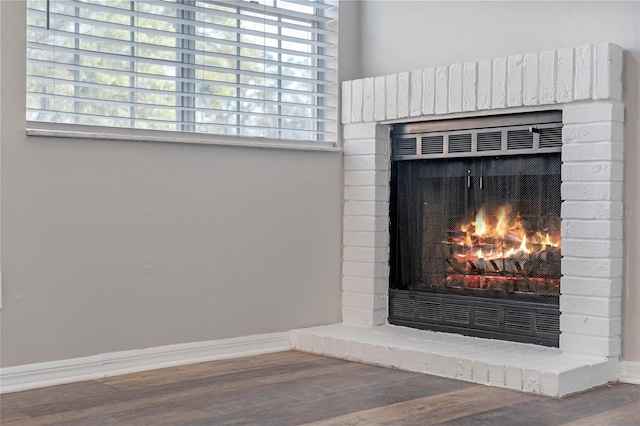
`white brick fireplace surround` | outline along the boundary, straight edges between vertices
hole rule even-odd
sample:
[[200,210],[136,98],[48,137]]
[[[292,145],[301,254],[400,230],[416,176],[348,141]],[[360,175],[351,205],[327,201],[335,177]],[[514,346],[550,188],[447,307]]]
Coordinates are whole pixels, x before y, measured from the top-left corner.
[[[624,114],[622,80],[623,50],[614,44],[601,44],[452,65],[344,82],[342,88],[342,121],[344,125],[344,204],[342,306],[343,323],[291,331],[290,336],[293,348],[335,357],[553,396],[562,396],[618,380],[621,343],[621,309],[623,230],[623,130]],[[560,348],[554,348],[412,329],[388,325],[390,124],[404,122],[558,109],[562,110],[564,127],[562,133],[562,272],[560,304]]]

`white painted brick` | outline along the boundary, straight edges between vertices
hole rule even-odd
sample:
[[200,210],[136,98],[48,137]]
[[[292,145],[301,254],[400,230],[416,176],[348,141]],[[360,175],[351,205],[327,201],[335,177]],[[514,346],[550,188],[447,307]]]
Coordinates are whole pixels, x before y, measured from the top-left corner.
[[351,122],[354,123],[362,122],[363,102],[363,88],[364,80],[362,79],[352,80],[352,94],[351,117]]
[[[566,333],[560,334],[560,345],[566,353],[576,353],[600,356],[611,357],[620,355],[620,337],[614,337],[609,338],[603,337],[589,336],[571,333]],[[588,373],[586,380],[590,381],[590,376]],[[584,386],[582,389],[588,388],[590,386]]]
[[427,357],[427,363],[429,370],[429,374],[439,376],[444,376],[444,356],[434,353],[429,353]]
[[[362,155],[389,155],[390,147],[389,141],[385,141],[377,139],[347,139],[344,141],[343,152],[345,156]],[[346,126],[354,126],[352,123]]]
[[563,274],[579,276],[594,277],[613,278],[622,276],[622,258],[602,259],[596,259],[590,258],[587,263],[584,258],[570,258],[564,255],[562,263],[562,270]]
[[507,103],[508,107],[523,106],[523,55],[517,55],[508,57],[508,76],[507,91],[508,89]]
[[449,87],[448,100],[449,104],[448,109],[449,113],[462,112],[463,92],[463,64],[461,63],[450,65],[449,70]]
[[382,292],[386,292],[388,289],[388,280],[385,278],[380,278],[372,279],[352,277],[342,277],[342,287],[343,291],[347,291],[363,293],[378,294]]
[[463,84],[462,111],[475,111],[477,107],[477,62],[469,62],[464,64],[463,69]]
[[323,354],[322,347],[322,337],[316,334],[312,334],[314,335],[311,335],[311,346],[310,350],[312,353],[319,354]]
[[590,366],[572,367],[561,367],[556,369],[546,370],[541,373],[541,385],[542,393],[552,396],[562,396],[582,390],[588,389],[590,380]]
[[539,104],[544,105],[552,104],[556,103],[556,51],[545,51],[545,52],[540,53],[539,73],[540,71],[539,83],[540,87]]
[[619,374],[620,370],[620,362],[618,358],[610,359],[606,362],[593,365],[591,369],[591,378],[590,385],[594,387],[600,386],[608,383],[609,382],[617,381],[620,378],[621,374]]
[[375,123],[354,123],[352,124],[348,124],[344,126],[343,138],[346,140],[359,139],[365,139],[370,140],[378,138],[382,138],[386,137],[385,131],[387,126],[380,126]]
[[570,237],[575,238],[583,238],[606,239],[610,238],[617,239],[621,239],[623,235],[623,228],[621,219],[599,220],[587,220],[567,219],[569,218],[563,220],[561,224],[562,236],[564,238]]
[[389,238],[388,232],[360,232],[350,231],[343,233],[343,243],[345,246],[364,247],[384,247],[388,246]]
[[456,378],[457,370],[457,360],[455,357],[447,356],[443,356],[443,363],[442,376],[450,378]]
[[565,103],[573,101],[574,65],[574,54],[572,48],[565,48],[557,51],[557,70],[558,74],[557,81],[557,94],[556,98],[558,103]]
[[619,336],[621,332],[621,318],[599,318],[588,315],[575,315],[568,313],[563,313],[560,317],[561,331],[566,332],[603,337],[615,336]]
[[386,109],[386,119],[396,119],[398,116],[398,74],[391,74],[386,76],[385,77],[385,87],[386,99],[385,103]]
[[436,81],[435,74],[435,68],[431,68],[423,70],[423,77],[422,110],[422,115],[430,115],[434,114],[435,110],[435,100],[436,96],[435,81]]
[[380,185],[389,185],[389,173],[381,171],[346,171],[344,174],[344,182],[346,186],[357,186]]
[[619,142],[612,143],[606,142],[601,143],[593,142],[594,143],[568,144],[564,144],[562,147],[562,157],[564,162],[585,161],[617,161],[622,162],[624,157],[623,143]]
[[375,91],[374,82],[374,78],[370,77],[364,79],[363,88],[363,98],[362,117],[362,121],[366,123],[374,121],[374,110],[375,102],[374,95]]
[[409,106],[409,116],[414,117],[422,115],[422,104],[423,82],[423,74],[422,70],[415,70],[410,72],[410,83]]
[[473,375],[473,361],[468,359],[458,358],[456,361],[456,369],[455,378],[460,380],[469,381],[473,380],[472,373]]
[[622,278],[604,278],[582,277],[563,276],[561,279],[561,288],[563,294],[574,295],[579,295],[589,297],[620,297],[622,293]]
[[522,369],[517,367],[511,366],[507,366],[505,369],[505,384],[507,388],[517,390],[522,390],[523,385],[522,382]]
[[388,217],[389,211],[389,203],[382,201],[378,202],[368,201],[346,201],[344,204],[344,212],[345,216],[373,216]]
[[385,156],[379,155],[372,156],[370,155],[364,155],[360,156],[344,156],[344,171],[359,170],[380,170],[384,171],[389,169],[389,158]]
[[344,199],[351,201],[389,201],[389,188],[385,186],[357,186],[355,187],[346,187],[344,190]]
[[387,304],[387,294],[369,294],[344,291],[342,297],[343,306],[360,309],[383,309]]
[[622,211],[622,203],[619,201],[566,201],[562,203],[561,212],[563,218],[580,219],[603,219],[615,217],[614,212],[618,212]]
[[336,351],[336,339],[330,336],[325,336],[321,338],[322,344],[322,353],[327,356],[331,357],[335,357]]
[[342,101],[341,104],[341,115],[343,124],[347,124],[351,122],[352,93],[352,81],[345,81],[342,83],[341,96]]
[[343,252],[343,260],[347,261],[370,262],[389,262],[389,252],[388,248],[376,247],[377,248],[361,247],[344,247]]
[[488,367],[489,367],[489,384],[493,386],[501,387],[505,387],[506,384],[505,379],[505,370],[504,365],[490,363]]
[[623,186],[621,181],[614,181],[612,182],[564,182],[561,186],[561,196],[563,200],[574,200],[578,201],[595,200],[622,200]]
[[575,61],[574,100],[585,100],[591,98],[592,66],[593,62],[592,57],[592,47],[589,45],[577,47],[575,50]]
[[529,106],[534,105],[538,105],[539,97],[539,67],[538,54],[526,54],[524,58],[523,104]]
[[568,105],[563,108],[563,122],[566,124],[575,124],[603,122],[607,121],[624,122],[624,106],[621,102],[615,101],[609,101],[610,102],[574,103]]
[[623,177],[622,163],[613,161],[611,162],[566,162],[562,164],[562,177],[563,181],[579,182],[616,181],[622,181]]
[[409,106],[410,84],[410,76],[409,72],[402,72],[398,74],[397,86],[398,84],[397,105],[397,118],[405,118],[409,116]]
[[481,384],[489,384],[489,366],[487,362],[481,361],[473,361],[473,365],[472,378],[473,382]]
[[590,297],[567,295],[563,294],[560,300],[560,308],[561,312],[571,315],[585,315],[595,317],[612,318],[621,316],[621,299],[616,297]]
[[296,330],[291,330],[289,333],[289,337],[290,345],[293,350],[299,350],[300,348],[300,332]]
[[[366,309],[361,309],[346,307],[342,307],[343,323],[367,326],[372,326],[384,324],[386,321],[386,312],[377,311],[373,311]],[[350,346],[350,352],[351,354],[349,359],[356,361],[361,361],[363,355],[359,348],[360,345],[354,345],[356,344]]]
[[477,108],[480,110],[491,109],[492,91],[492,62],[489,60],[482,60],[478,62],[478,72],[477,95]]
[[608,44],[600,44],[595,46],[595,67],[594,90],[593,99],[607,99],[622,100],[622,79],[623,57],[623,51],[618,45]]
[[428,373],[427,355],[422,352],[406,349],[398,349],[398,355],[401,369],[415,372],[424,373]]
[[386,118],[386,99],[385,76],[374,77],[374,121],[384,121]]
[[525,368],[522,373],[522,389],[524,392],[535,393],[540,393],[541,391],[540,374],[538,370],[534,370]]
[[564,143],[600,142],[603,141],[617,141],[621,142],[623,140],[624,128],[623,123],[616,123],[605,122],[601,123],[572,125],[564,125],[562,133]]
[[566,238],[562,240],[562,254],[566,256],[578,257],[602,258],[607,257],[622,257],[623,251],[623,247],[622,240],[602,240]]
[[388,264],[381,262],[359,262],[345,261],[343,264],[343,275],[347,276],[365,278],[379,278],[388,277],[389,272],[389,268]]
[[388,224],[389,222],[388,218],[368,216],[345,216],[343,222],[343,227],[345,231],[356,231],[387,232],[389,228]]
[[435,114],[446,114],[448,111],[448,67],[437,67],[435,73]]
[[507,58],[498,58],[493,60],[492,85],[492,100],[491,105],[493,109],[505,108],[507,105]]

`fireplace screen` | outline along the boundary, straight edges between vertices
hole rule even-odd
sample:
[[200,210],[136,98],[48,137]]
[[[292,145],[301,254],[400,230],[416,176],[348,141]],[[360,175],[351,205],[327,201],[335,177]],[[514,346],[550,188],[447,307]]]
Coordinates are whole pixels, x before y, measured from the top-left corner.
[[428,290],[485,297],[540,301],[559,295],[560,275],[560,201],[561,163],[559,154],[547,154],[471,159],[450,159],[395,162],[393,166],[394,204],[393,256],[392,287],[401,289]]
[[559,344],[559,303],[561,272],[561,116],[556,111],[532,115],[492,117],[490,121],[479,119],[404,124],[393,128],[390,207],[390,248],[389,323],[399,325],[554,346]]

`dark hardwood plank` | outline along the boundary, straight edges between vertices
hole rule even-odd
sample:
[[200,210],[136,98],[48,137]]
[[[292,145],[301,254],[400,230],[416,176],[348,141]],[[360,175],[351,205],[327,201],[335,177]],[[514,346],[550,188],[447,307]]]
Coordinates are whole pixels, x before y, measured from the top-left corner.
[[484,411],[506,406],[531,399],[531,395],[494,388],[490,388],[482,386],[476,386],[469,388],[435,395],[386,406],[377,407],[369,410],[357,412],[347,415],[328,419],[312,423],[314,425],[400,425],[424,425],[437,423],[468,415],[473,415]]
[[[510,405],[497,409],[458,418],[439,424],[454,425],[514,425],[514,420],[521,424],[550,425],[559,425],[573,421],[578,421],[584,418],[633,403],[640,404],[640,386],[619,383],[560,399],[546,398],[533,399],[523,402]],[[640,424],[639,420],[636,424]]]
[[3,395],[0,399],[0,418],[2,425],[140,425],[173,424],[204,425],[220,424],[283,425],[313,424],[322,425],[362,424],[425,425],[439,424],[460,425],[503,425],[524,424],[547,425],[639,425],[640,386],[616,384],[560,400],[431,376],[401,371],[291,351],[230,360],[222,360]]

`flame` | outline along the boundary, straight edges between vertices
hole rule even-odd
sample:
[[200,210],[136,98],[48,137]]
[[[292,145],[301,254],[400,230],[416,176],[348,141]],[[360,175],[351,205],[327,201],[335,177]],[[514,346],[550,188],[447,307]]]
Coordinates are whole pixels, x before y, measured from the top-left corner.
[[530,234],[525,228],[519,213],[513,214],[511,204],[506,204],[499,207],[494,215],[489,215],[484,207],[480,208],[472,221],[462,224],[459,229],[465,234],[448,242],[467,247],[467,254],[457,254],[458,257],[489,260],[503,259],[522,254],[538,253],[546,250],[551,247],[560,248],[560,235],[552,236],[548,233],[537,232]]

